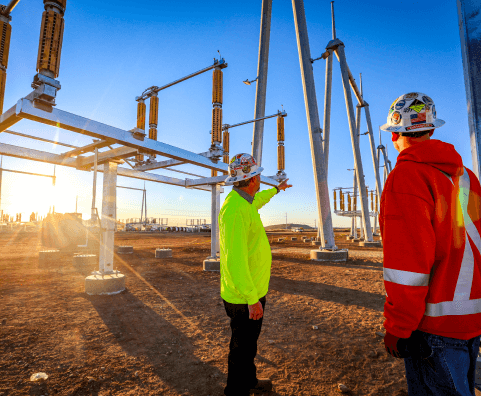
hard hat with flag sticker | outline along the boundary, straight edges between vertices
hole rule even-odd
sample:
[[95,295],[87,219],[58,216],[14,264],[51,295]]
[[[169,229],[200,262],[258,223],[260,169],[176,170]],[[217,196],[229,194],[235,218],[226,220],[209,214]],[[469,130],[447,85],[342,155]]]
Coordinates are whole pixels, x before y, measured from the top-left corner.
[[232,183],[250,179],[251,178],[261,173],[264,168],[258,166],[254,158],[250,154],[244,153],[233,156],[229,164],[228,169],[229,176],[225,180],[225,184],[232,184]]
[[425,94],[417,92],[413,92],[401,96],[396,99],[391,106],[389,112],[387,119],[387,123],[381,126],[381,130],[406,134],[429,130],[443,126],[446,122],[438,118],[437,120],[435,106],[433,100]]

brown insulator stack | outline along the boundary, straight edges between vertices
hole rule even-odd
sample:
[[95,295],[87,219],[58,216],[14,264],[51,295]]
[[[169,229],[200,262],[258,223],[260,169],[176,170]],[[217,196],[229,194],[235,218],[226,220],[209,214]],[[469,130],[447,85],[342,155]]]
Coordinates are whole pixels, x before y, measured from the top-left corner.
[[371,211],[374,211],[374,195],[372,190],[371,193]]
[[347,194],[348,204],[348,210],[350,213],[351,209],[351,197],[349,193]]
[[150,97],[149,122],[149,139],[156,140],[157,140],[157,135],[158,115],[158,106],[159,100],[156,94]]
[[336,190],[334,190],[333,193],[334,206],[334,210],[337,211],[337,203]]
[[6,80],[6,71],[8,64],[9,50],[10,44],[11,30],[11,26],[7,20],[0,20],[1,39],[0,44],[0,113],[3,113],[3,107],[5,90]]
[[[224,153],[223,158],[223,162],[227,164],[229,163],[229,159],[230,141],[230,134],[228,129],[226,129],[223,133],[223,147]],[[227,175],[229,173],[227,172],[223,172],[223,174]]]
[[51,78],[57,78],[59,74],[59,70],[64,27],[64,16],[67,0],[44,0],[45,11],[43,12],[41,25],[37,64],[37,71]]
[[341,189],[340,191],[340,209],[341,211],[345,211],[345,206],[344,195]]
[[[138,101],[137,110],[137,128],[143,130],[145,133],[146,113],[146,106],[143,99]],[[137,154],[135,157],[136,161],[141,162],[145,159],[143,154]]]
[[277,147],[278,154],[277,158],[278,168],[279,173],[285,169],[285,160],[284,137],[284,117],[278,115],[277,120],[277,131],[278,149]]
[[213,74],[213,81],[212,102],[213,106],[212,115],[212,145],[214,145],[222,143],[222,113],[223,91],[223,71],[219,68],[215,68]]
[[375,203],[376,211],[378,211],[378,196],[376,193],[375,198]]
[[356,211],[357,209],[357,195],[355,195],[353,201],[354,199],[354,203],[353,207],[354,206],[353,210]]

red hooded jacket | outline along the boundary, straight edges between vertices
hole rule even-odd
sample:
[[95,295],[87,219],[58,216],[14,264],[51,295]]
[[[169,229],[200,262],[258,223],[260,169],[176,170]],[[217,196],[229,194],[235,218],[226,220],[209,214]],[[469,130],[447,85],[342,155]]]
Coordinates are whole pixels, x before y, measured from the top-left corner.
[[407,338],[417,329],[428,333],[465,340],[481,335],[481,186],[475,174],[463,166],[462,159],[452,145],[436,140],[428,140],[405,149],[399,154],[396,166],[388,177],[382,194],[379,220],[383,239],[384,263],[383,276],[387,296],[384,307],[385,327],[388,332],[398,337]]

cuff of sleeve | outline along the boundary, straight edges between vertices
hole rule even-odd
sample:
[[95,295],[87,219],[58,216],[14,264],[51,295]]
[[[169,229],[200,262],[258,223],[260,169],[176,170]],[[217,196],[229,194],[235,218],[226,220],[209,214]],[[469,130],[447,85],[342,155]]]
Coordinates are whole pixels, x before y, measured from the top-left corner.
[[276,193],[277,195],[280,191],[278,187],[276,185],[275,187],[277,191]]

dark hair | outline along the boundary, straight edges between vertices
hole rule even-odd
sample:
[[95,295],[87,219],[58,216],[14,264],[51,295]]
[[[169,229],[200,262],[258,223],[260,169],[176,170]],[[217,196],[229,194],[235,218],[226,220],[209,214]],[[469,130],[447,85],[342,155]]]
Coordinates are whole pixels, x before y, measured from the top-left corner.
[[404,132],[398,134],[401,136],[404,136],[412,138],[418,138],[424,136],[429,133],[432,132],[434,132],[434,129],[430,129],[432,130],[419,131],[421,132],[408,133]]
[[234,186],[244,188],[242,187],[247,187],[250,183],[252,178],[246,180],[244,180],[237,182],[234,183]]

